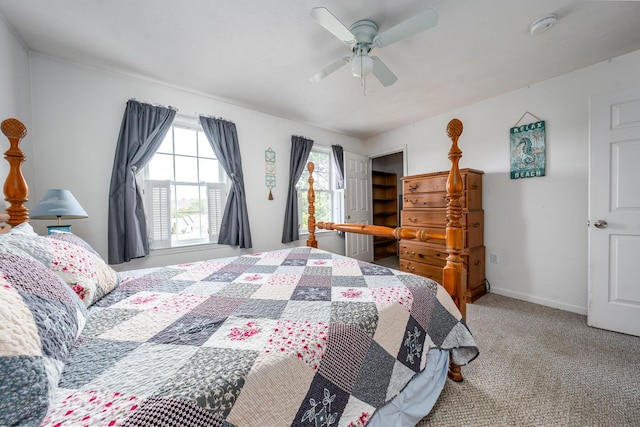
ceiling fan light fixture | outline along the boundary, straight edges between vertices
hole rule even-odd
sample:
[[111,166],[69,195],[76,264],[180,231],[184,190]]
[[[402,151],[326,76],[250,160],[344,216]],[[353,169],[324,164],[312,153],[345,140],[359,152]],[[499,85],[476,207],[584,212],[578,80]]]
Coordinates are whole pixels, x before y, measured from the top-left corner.
[[357,77],[361,77],[366,76],[372,72],[373,68],[373,62],[372,58],[365,54],[359,53],[351,59],[351,69],[353,76]]

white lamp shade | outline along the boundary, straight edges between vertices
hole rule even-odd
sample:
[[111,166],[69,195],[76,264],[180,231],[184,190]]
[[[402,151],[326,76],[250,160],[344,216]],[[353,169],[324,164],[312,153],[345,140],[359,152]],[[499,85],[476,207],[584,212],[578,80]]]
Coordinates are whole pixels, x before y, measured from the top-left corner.
[[351,66],[352,74],[357,77],[366,76],[373,70],[373,62],[372,58],[367,55],[360,52],[351,60]]
[[34,219],[56,219],[60,218],[75,219],[87,218],[88,216],[86,212],[72,194],[69,190],[57,189],[50,189],[31,212],[30,217]]

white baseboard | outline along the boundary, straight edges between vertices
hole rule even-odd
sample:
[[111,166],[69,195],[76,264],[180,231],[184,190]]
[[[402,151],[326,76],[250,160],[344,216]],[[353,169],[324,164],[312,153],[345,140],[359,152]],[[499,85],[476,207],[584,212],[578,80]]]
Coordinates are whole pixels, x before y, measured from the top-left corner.
[[587,315],[587,308],[561,303],[555,301],[537,297],[508,290],[492,287],[489,292],[493,293],[541,305],[583,315]]

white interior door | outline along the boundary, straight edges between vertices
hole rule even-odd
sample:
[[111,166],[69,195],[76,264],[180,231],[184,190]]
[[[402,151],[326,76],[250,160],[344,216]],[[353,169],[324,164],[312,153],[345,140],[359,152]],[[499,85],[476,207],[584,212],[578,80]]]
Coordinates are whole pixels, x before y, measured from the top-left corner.
[[640,88],[593,96],[590,103],[589,235],[589,289],[588,322],[590,326],[640,336],[640,276],[637,271],[637,264],[640,260],[640,175],[637,170],[640,159]]
[[[370,224],[372,220],[371,203],[371,180],[370,159],[353,153],[345,152],[345,223]],[[351,233],[346,233],[345,238],[345,252],[347,256],[369,262],[373,261],[373,236]]]

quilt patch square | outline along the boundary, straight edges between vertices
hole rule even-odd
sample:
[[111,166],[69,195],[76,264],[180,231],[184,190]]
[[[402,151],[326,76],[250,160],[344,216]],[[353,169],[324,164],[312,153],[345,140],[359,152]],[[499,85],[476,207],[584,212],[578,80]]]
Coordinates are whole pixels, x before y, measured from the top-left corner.
[[378,265],[361,263],[360,265],[360,269],[363,275],[368,276],[393,276],[394,274],[392,270],[386,267]]
[[359,303],[351,302],[333,301],[331,304],[331,323],[350,324],[360,328],[370,336],[373,336],[378,324],[378,313],[375,304],[371,302]]
[[287,266],[304,267],[307,265],[307,259],[305,258],[288,258],[281,262],[282,267],[283,266]]
[[157,285],[166,281],[166,279],[160,278],[155,278],[144,276],[142,276],[126,282],[121,284],[118,288],[118,290],[126,290],[138,292],[147,290]]
[[202,262],[190,269],[173,277],[173,281],[174,280],[199,281],[204,279],[212,274],[216,272],[226,264],[214,262]]
[[257,273],[270,274],[275,272],[277,269],[277,265],[261,265],[256,263],[246,270],[246,274]]
[[196,426],[219,427],[229,427],[229,424],[224,421],[220,416],[211,413],[201,408],[194,403],[186,400],[167,398],[157,398],[153,397],[144,400],[137,408],[127,420],[126,426],[143,426],[152,424],[158,425],[149,420],[158,420],[158,414],[163,415],[160,421],[163,426]]
[[179,293],[187,287],[193,284],[193,281],[179,280],[172,279],[172,280],[165,281],[157,284],[150,288],[149,289],[150,292]]
[[372,406],[379,407],[386,402],[386,398],[387,390],[393,370],[395,359],[376,343],[372,341],[355,384],[352,393],[355,397]]
[[261,285],[266,283],[269,279],[272,274],[264,273],[255,273],[246,272],[237,277],[232,283],[240,283],[257,284]]
[[368,287],[374,288],[379,287],[397,287],[402,285],[397,276],[393,275],[373,275],[369,276],[364,276],[364,279]]
[[317,258],[313,257],[309,259],[308,259],[306,265],[310,267],[331,267],[332,265],[332,261],[334,261],[330,258]]
[[366,287],[367,285],[364,278],[360,276],[354,276],[344,275],[346,276],[339,275],[335,275],[335,270],[334,273],[331,277],[331,286],[354,287]]
[[202,346],[209,347],[216,347],[243,350],[250,350],[263,352],[268,346],[268,341],[272,332],[276,327],[277,321],[270,319],[249,319],[237,317],[229,317],[208,340]]
[[436,301],[436,297],[433,291],[428,286],[420,286],[422,287],[399,288],[400,289],[404,289],[410,291],[412,298],[411,313],[413,318],[424,328],[428,327]]
[[80,388],[89,383],[99,376],[105,371],[110,368],[137,348],[141,344],[136,342],[119,341],[115,341],[100,339],[84,339],[77,341],[65,366],[64,373],[59,383],[60,387],[69,389]]
[[268,346],[265,352],[271,354],[292,355],[305,363],[314,370],[318,369],[326,350],[329,325],[321,322],[303,321],[278,321],[268,340]]
[[447,314],[449,312],[440,304],[436,304],[433,308],[429,325],[427,332],[436,346],[441,346],[447,337],[449,331],[451,331],[458,322],[455,318]]
[[95,337],[116,326],[122,322],[128,320],[140,313],[136,310],[129,309],[95,310],[95,309],[91,311],[86,325],[82,332],[82,336],[89,338]]
[[333,344],[328,347],[321,364],[318,372],[345,391],[350,394],[356,382],[359,372],[367,354],[371,342],[371,338],[358,328],[350,325],[330,324],[328,334],[328,341]]
[[224,289],[220,290],[216,295],[222,297],[239,298],[250,298],[255,291],[260,288],[261,284],[255,283],[229,283]]
[[226,286],[222,283],[209,282],[205,281],[201,281],[199,282],[193,283],[184,289],[179,293],[201,295],[205,295],[209,296],[217,293]]
[[330,287],[318,286],[297,286],[293,292],[290,299],[292,300],[307,301],[331,301],[331,293],[332,291]]
[[142,401],[137,396],[119,392],[109,392],[59,389],[54,398],[53,409],[48,412],[41,426],[42,427],[69,426],[95,426],[99,425],[110,426],[122,425],[117,421],[123,419],[133,412],[137,410]]
[[183,314],[172,312],[142,311],[136,315],[107,330],[97,337],[108,340],[145,342],[179,318]]
[[234,280],[245,271],[225,271],[219,270],[204,278],[203,281],[224,283],[225,284]]
[[305,273],[301,278],[297,285],[301,286],[330,287],[331,285],[331,276],[325,275],[308,275]]
[[84,389],[101,390],[117,390],[121,392],[142,397],[147,397],[155,394],[171,378],[175,377],[177,371],[185,364],[190,364],[189,360],[199,348],[193,346],[143,343],[96,378],[86,385]]
[[231,315],[240,307],[245,303],[246,299],[244,298],[239,298],[225,297],[217,295],[212,295],[192,310],[189,314],[196,315],[203,315],[213,317],[226,317]]
[[270,276],[267,282],[268,285],[284,285],[293,286],[297,285],[302,276],[301,274],[289,274],[275,273]]
[[304,270],[304,275],[307,276],[326,276],[330,278],[330,277],[332,273],[332,269],[331,267],[319,266],[307,265],[305,269]]
[[310,321],[326,323],[330,323],[330,313],[331,301],[300,301],[290,300],[282,314],[281,318],[294,321]]
[[374,300],[370,289],[365,287],[345,287],[333,286],[331,289],[331,301],[341,301],[345,302],[347,301],[354,302],[373,302]]
[[422,355],[429,350],[425,347],[425,343],[427,340],[427,333],[417,321],[410,315],[404,335],[404,338],[398,352],[397,359],[406,366],[415,372],[419,372],[420,370]]
[[289,300],[291,296],[295,289],[295,286],[287,285],[283,285],[265,284],[252,294],[251,299],[270,299],[285,300]]
[[150,342],[165,344],[187,345],[200,346],[222,325],[226,318],[222,317],[211,317],[188,314],[183,316],[151,338]]
[[[228,415],[244,384],[245,378],[258,355],[258,352],[230,349],[207,347],[202,347],[195,352],[188,363],[183,365],[162,386],[156,396],[179,398],[195,402],[204,409],[224,418]],[[229,370],[228,366],[233,366],[234,370]]]
[[236,317],[259,318],[279,319],[287,304],[287,301],[277,300],[255,299],[248,299],[242,306],[238,308],[234,314]]
[[316,374],[306,396],[297,413],[293,425],[330,426],[339,425],[340,415],[347,403],[349,397],[347,393],[336,386],[320,374]]

